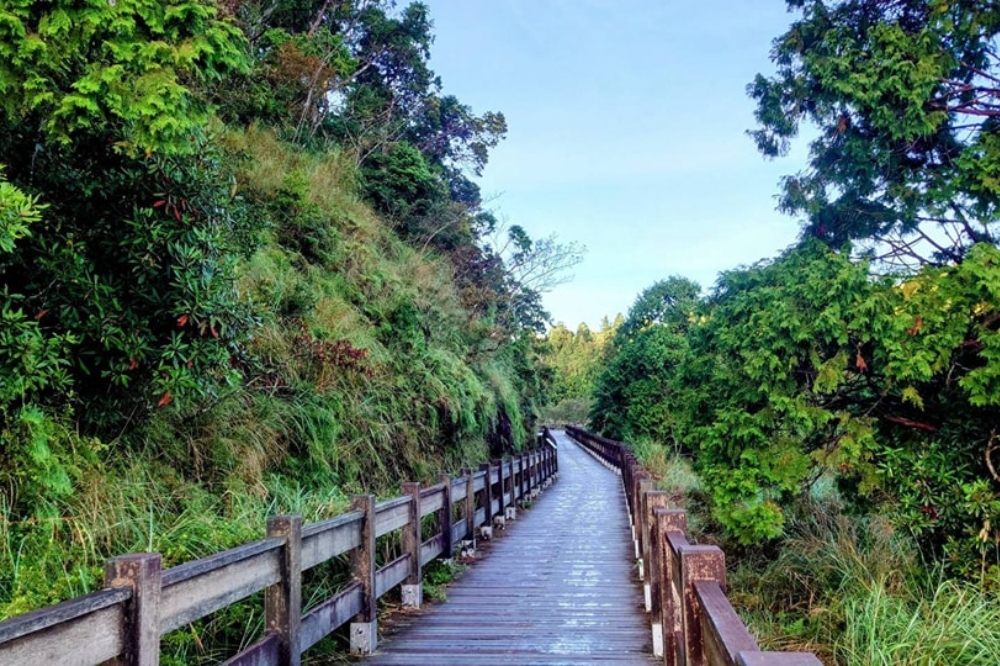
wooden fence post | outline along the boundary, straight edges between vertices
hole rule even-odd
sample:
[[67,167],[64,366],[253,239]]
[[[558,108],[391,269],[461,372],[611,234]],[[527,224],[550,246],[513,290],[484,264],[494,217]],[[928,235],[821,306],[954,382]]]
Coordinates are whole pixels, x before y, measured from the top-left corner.
[[657,546],[660,575],[658,589],[653,591],[658,597],[658,603],[654,600],[653,622],[659,620],[663,628],[663,653],[665,666],[678,666],[682,663],[679,652],[683,644],[683,625],[681,615],[682,601],[679,590],[675,585],[675,570],[680,568],[674,560],[671,546],[668,540],[668,533],[686,534],[687,530],[686,512],[683,510],[654,508],[658,536]]
[[265,589],[265,611],[266,631],[276,633],[279,637],[279,666],[298,666],[301,662],[301,654],[299,636],[300,631],[302,603],[301,598],[301,540],[302,518],[296,514],[271,517],[267,522],[266,533],[267,537],[284,538],[285,544],[282,550],[281,563],[281,580]]
[[726,580],[724,552],[716,546],[686,545],[680,548],[680,559],[683,613],[683,626],[686,666],[706,666],[704,640],[702,634],[701,607],[696,596],[695,583],[699,581],[715,581],[725,592]]
[[410,556],[408,576],[401,587],[402,606],[407,607],[418,608],[422,607],[422,574],[421,551],[422,540],[421,519],[421,487],[419,483],[408,482],[401,485],[402,493],[410,498],[408,505],[408,523],[402,530],[402,545],[404,552]]
[[512,520],[516,519],[516,477],[515,460],[513,456],[508,461],[509,469],[509,473],[506,478],[506,485],[510,498],[509,504],[503,514],[507,520]]
[[529,474],[529,457],[522,452],[518,456],[520,472],[519,483],[519,492],[522,508],[528,500]]
[[635,516],[637,551],[636,558],[639,564],[639,576],[644,585],[645,607],[648,613],[650,609],[649,596],[649,587],[648,558],[649,522],[645,508],[645,495],[653,490],[654,482],[650,476],[642,475],[637,486],[637,499]]
[[361,544],[352,551],[351,566],[353,577],[362,587],[362,610],[353,618],[350,628],[350,650],[352,654],[371,654],[377,648],[377,624],[375,586],[375,496],[371,494],[353,496],[351,504],[351,510],[361,511],[364,515],[361,531]]
[[646,574],[644,590],[647,612],[651,613],[651,626],[654,656],[662,657],[664,648],[662,618],[659,617],[659,589],[661,585],[662,569],[659,555],[660,547],[660,537],[658,527],[658,519],[655,513],[656,508],[667,508],[669,504],[670,494],[664,491],[648,491],[644,495],[645,534],[647,538],[644,556],[644,570]]
[[547,441],[545,447],[547,463],[546,475],[549,482],[553,481],[554,477],[558,474],[558,462],[557,451],[553,448],[552,443]]
[[463,475],[466,480],[466,494],[464,504],[463,512],[466,522],[466,530],[465,539],[470,541],[475,542],[475,533],[476,529],[475,518],[476,506],[473,473],[471,469],[467,467],[462,470]]
[[504,466],[502,458],[493,461],[497,468],[497,485],[498,507],[497,516],[494,524],[499,526],[502,530],[505,526],[505,493]]
[[162,557],[159,553],[136,553],[113,558],[105,564],[105,587],[131,587],[132,595],[125,607],[125,627],[123,639],[124,647],[123,659],[117,661],[124,666],[158,666],[160,647],[160,608]]
[[443,484],[442,508],[438,512],[438,526],[443,538],[443,559],[450,560],[453,556],[452,524],[453,520],[452,491],[452,478],[447,474],[440,474],[438,478],[439,483]]
[[537,449],[531,453],[531,494],[533,501],[539,494],[543,480],[541,477],[540,469],[543,453],[542,449]]
[[492,538],[492,495],[491,480],[492,476],[491,469],[491,465],[487,463],[480,464],[480,471],[485,471],[484,486],[482,493],[482,499],[484,510],[484,521],[482,526],[483,532],[483,537],[487,539]]

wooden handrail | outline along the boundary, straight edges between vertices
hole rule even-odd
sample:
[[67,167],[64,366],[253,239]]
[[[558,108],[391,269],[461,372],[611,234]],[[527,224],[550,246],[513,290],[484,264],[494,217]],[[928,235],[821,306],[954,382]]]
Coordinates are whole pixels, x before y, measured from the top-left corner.
[[[298,666],[303,652],[336,629],[351,621],[351,651],[362,654],[375,650],[377,634],[375,600],[402,584],[404,602],[418,607],[422,599],[420,576],[422,566],[436,557],[451,557],[456,543],[467,549],[481,533],[491,536],[494,519],[502,519],[515,504],[528,504],[556,478],[557,452],[549,439],[509,460],[483,465],[477,473],[467,469],[458,477],[440,476],[435,485],[404,484],[404,495],[375,503],[373,495],[356,495],[349,512],[303,527],[300,516],[277,516],[268,521],[265,538],[162,571],[160,554],[141,553],[112,558],[106,568],[105,589],[0,622],[0,665],[37,666],[52,664],[89,666],[111,660],[123,665],[158,666],[161,636],[260,591],[265,591],[265,635],[225,663],[230,666],[266,664]],[[301,572],[344,554],[350,554],[353,581],[338,593],[302,615]],[[403,554],[379,568],[375,568],[375,539],[402,530]],[[423,541],[421,531],[422,518],[436,513],[437,532]]]
[[638,460],[627,444],[602,437],[573,426],[566,426],[566,433],[605,464],[621,474],[635,542],[635,549],[650,619],[654,650],[667,666],[821,666],[818,659],[813,653],[762,652],[726,596],[725,554],[718,547],[695,545],[688,542],[686,512],[669,506],[670,493],[655,490],[652,476]]

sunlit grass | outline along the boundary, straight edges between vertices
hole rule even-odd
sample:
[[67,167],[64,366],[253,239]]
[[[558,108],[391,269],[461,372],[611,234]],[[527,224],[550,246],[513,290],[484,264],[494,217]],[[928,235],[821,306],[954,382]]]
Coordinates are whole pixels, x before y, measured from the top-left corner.
[[943,581],[925,595],[918,590],[909,590],[903,594],[894,594],[878,582],[868,587],[867,593],[853,595],[845,600],[845,629],[836,642],[835,653],[839,662],[852,666],[882,666],[939,665],[992,666],[1000,662],[1000,601],[971,587]]

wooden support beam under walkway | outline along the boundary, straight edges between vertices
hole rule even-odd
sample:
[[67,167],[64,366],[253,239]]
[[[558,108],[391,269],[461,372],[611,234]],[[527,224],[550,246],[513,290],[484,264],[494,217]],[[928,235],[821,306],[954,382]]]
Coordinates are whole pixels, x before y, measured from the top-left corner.
[[620,477],[600,464],[563,433],[555,431],[559,447],[559,481],[528,511],[518,513],[516,520],[496,535],[488,557],[472,566],[447,592],[447,601],[418,614],[363,663],[373,666],[462,666],[548,666],[578,664],[654,664],[641,587],[635,577],[633,546]]

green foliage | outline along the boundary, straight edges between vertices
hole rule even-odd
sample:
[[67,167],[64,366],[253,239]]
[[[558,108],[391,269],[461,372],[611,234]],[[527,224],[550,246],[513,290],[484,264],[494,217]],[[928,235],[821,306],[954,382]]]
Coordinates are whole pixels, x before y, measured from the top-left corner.
[[[230,357],[254,321],[234,288],[234,266],[241,251],[239,237],[244,225],[230,199],[230,185],[216,153],[207,147],[198,157],[156,157],[133,159],[104,148],[103,153],[47,155],[35,160],[34,186],[44,188],[49,203],[45,226],[37,225],[32,236],[21,240],[9,259],[5,321],[36,337],[31,348],[45,351],[45,367],[58,371],[56,388],[71,388],[85,407],[80,414],[89,426],[106,427],[126,418],[148,413],[155,403],[165,406],[175,399],[198,399],[215,394],[220,381],[230,378]],[[41,391],[27,397],[49,400],[52,392]],[[63,168],[77,168],[74,180],[66,180]],[[9,145],[16,151],[27,147],[18,141]],[[16,173],[27,180],[31,173]]]
[[[0,297],[0,375],[5,379],[0,385],[0,410],[5,410],[7,405],[18,404],[39,392],[48,389],[67,390],[71,384],[68,372],[69,358],[67,349],[76,340],[70,335],[45,336],[38,322],[27,315],[19,304],[24,300],[22,295],[11,292],[6,284]],[[38,197],[27,195],[7,181],[0,169],[0,276],[12,268],[9,255],[13,253],[16,242],[31,235],[30,225],[40,223],[45,206],[39,204]]]
[[[104,559],[123,552],[155,550],[170,566],[257,538],[269,514],[298,511],[310,522],[342,512],[352,491],[396,493],[401,478],[421,481],[525,445],[544,391],[538,344],[530,332],[543,317],[536,290],[522,289],[500,258],[480,246],[488,215],[462,169],[480,170],[506,127],[500,114],[478,116],[454,98],[440,96],[440,84],[427,66],[431,23],[423,4],[394,12],[389,2],[164,3],[122,0],[109,3],[9,3],[0,10],[0,150],[8,167],[0,181],[0,531],[0,618],[91,591],[100,585]],[[251,600],[166,637],[164,663],[216,663],[259,625],[259,600]],[[328,596],[344,579],[336,566],[309,574],[312,594]],[[243,35],[217,12],[231,12]],[[216,103],[223,122],[209,116]]]
[[[548,347],[545,360],[552,369],[555,378],[549,394],[552,403],[568,400],[588,399],[593,392],[606,347],[615,334],[620,321],[610,322],[605,319],[599,331],[593,332],[584,324],[580,324],[575,332],[571,331],[561,323],[557,324],[548,331],[547,338]],[[580,420],[571,422],[582,423],[586,418],[585,412]]]
[[730,572],[728,595],[763,649],[815,652],[824,663],[851,664],[965,663],[988,664],[996,660],[998,646],[994,632],[987,628],[999,609],[993,595],[977,587],[944,579],[939,568],[927,566],[910,534],[894,528],[883,516],[846,514],[836,494],[827,487],[791,507],[785,536],[769,545],[736,551],[727,547],[727,555],[737,554],[735,568]]
[[156,0],[129,0],[81,5],[74,2],[39,3],[26,0],[7,2],[0,12],[0,95],[5,121],[16,123],[28,117],[31,124],[40,124],[45,141],[67,146],[81,135],[114,134],[117,147],[125,151],[194,152],[191,136],[199,134],[206,118],[206,106],[190,89],[191,83],[214,80],[245,67],[240,31],[218,18],[214,3],[202,0],[165,4]]
[[[5,368],[29,377],[5,386],[0,410],[6,411],[15,399],[56,402],[57,391],[66,391],[86,427],[105,427],[148,413],[154,403],[164,406],[176,398],[211,396],[226,375],[233,343],[245,334],[250,321],[231,285],[238,221],[230,201],[230,185],[214,151],[204,143],[207,108],[194,87],[242,68],[242,39],[234,27],[217,19],[214,4],[203,2],[173,4],[133,1],[80,6],[70,3],[9,3],[0,14],[0,30],[5,34],[0,79],[5,123],[0,142],[10,166],[10,181],[3,184],[4,227],[0,268],[5,276],[1,356]],[[44,219],[38,219],[38,201],[45,201]]]
[[[29,196],[10,183],[3,176],[3,165],[0,165],[0,254],[8,254],[14,251],[16,241],[30,235],[30,225],[40,222],[45,206],[39,204],[38,196]],[[5,266],[0,262],[0,267]]]
[[465,565],[459,564],[452,560],[432,560],[423,570],[423,579],[424,593],[427,598],[436,602],[443,602],[447,600],[446,588],[466,570]]
[[421,240],[432,234],[434,230],[421,228],[430,214],[448,195],[445,186],[433,172],[421,152],[408,143],[395,143],[385,150],[374,153],[364,164],[361,171],[363,192],[376,210],[399,221],[400,230],[404,237]]
[[803,16],[775,41],[772,56],[778,71],[771,79],[759,74],[747,90],[756,101],[760,129],[751,132],[763,154],[772,156],[784,153],[804,121],[815,125],[820,133],[811,145],[809,170],[785,179],[781,208],[808,217],[807,233],[838,247],[847,240],[877,240],[886,244],[873,250],[896,261],[932,260],[938,262],[958,260],[977,242],[996,240],[994,226],[1000,201],[997,184],[998,72],[992,45],[1000,30],[1000,11],[988,2],[927,0],[875,3],[864,0],[789,0],[789,7]]
[[3,446],[0,482],[7,503],[5,508],[11,516],[28,516],[36,518],[51,518],[56,514],[55,505],[73,492],[74,484],[82,478],[82,468],[96,461],[95,455],[102,447],[97,440],[84,440],[68,431],[63,424],[46,415],[37,407],[27,406],[11,416],[8,427],[0,432],[0,442]]
[[568,424],[577,425],[587,423],[592,406],[592,400],[587,398],[567,398],[554,402],[550,402],[541,409],[540,419],[542,423],[551,427],[560,428]]
[[976,245],[958,267],[926,269],[902,280],[872,279],[866,264],[812,242],[771,262],[724,274],[712,295],[700,302],[685,328],[658,325],[639,330],[627,345],[617,340],[599,386],[593,419],[605,429],[634,439],[644,435],[664,443],[674,442],[691,452],[711,500],[714,518],[742,544],[772,539],[782,534],[789,504],[823,476],[832,473],[853,504],[884,512],[897,526],[913,534],[929,557],[945,561],[951,573],[992,582],[997,570],[998,479],[992,471],[995,435],[996,365],[993,359],[998,250],[990,245]]
[[650,438],[663,444],[675,443],[665,397],[677,363],[685,354],[687,344],[684,336],[697,303],[698,286],[684,278],[674,277],[657,283],[643,292],[636,300],[624,322],[618,327],[607,351],[608,358],[597,382],[594,403],[591,413],[591,423],[608,436],[619,439]]
[[837,641],[835,653],[844,663],[894,666],[908,664],[964,664],[985,666],[1000,661],[1000,645],[995,628],[1000,618],[1000,606],[994,597],[972,587],[943,582],[925,594],[893,595],[880,586],[873,586],[866,595],[850,598],[845,605],[846,626],[843,636]]

